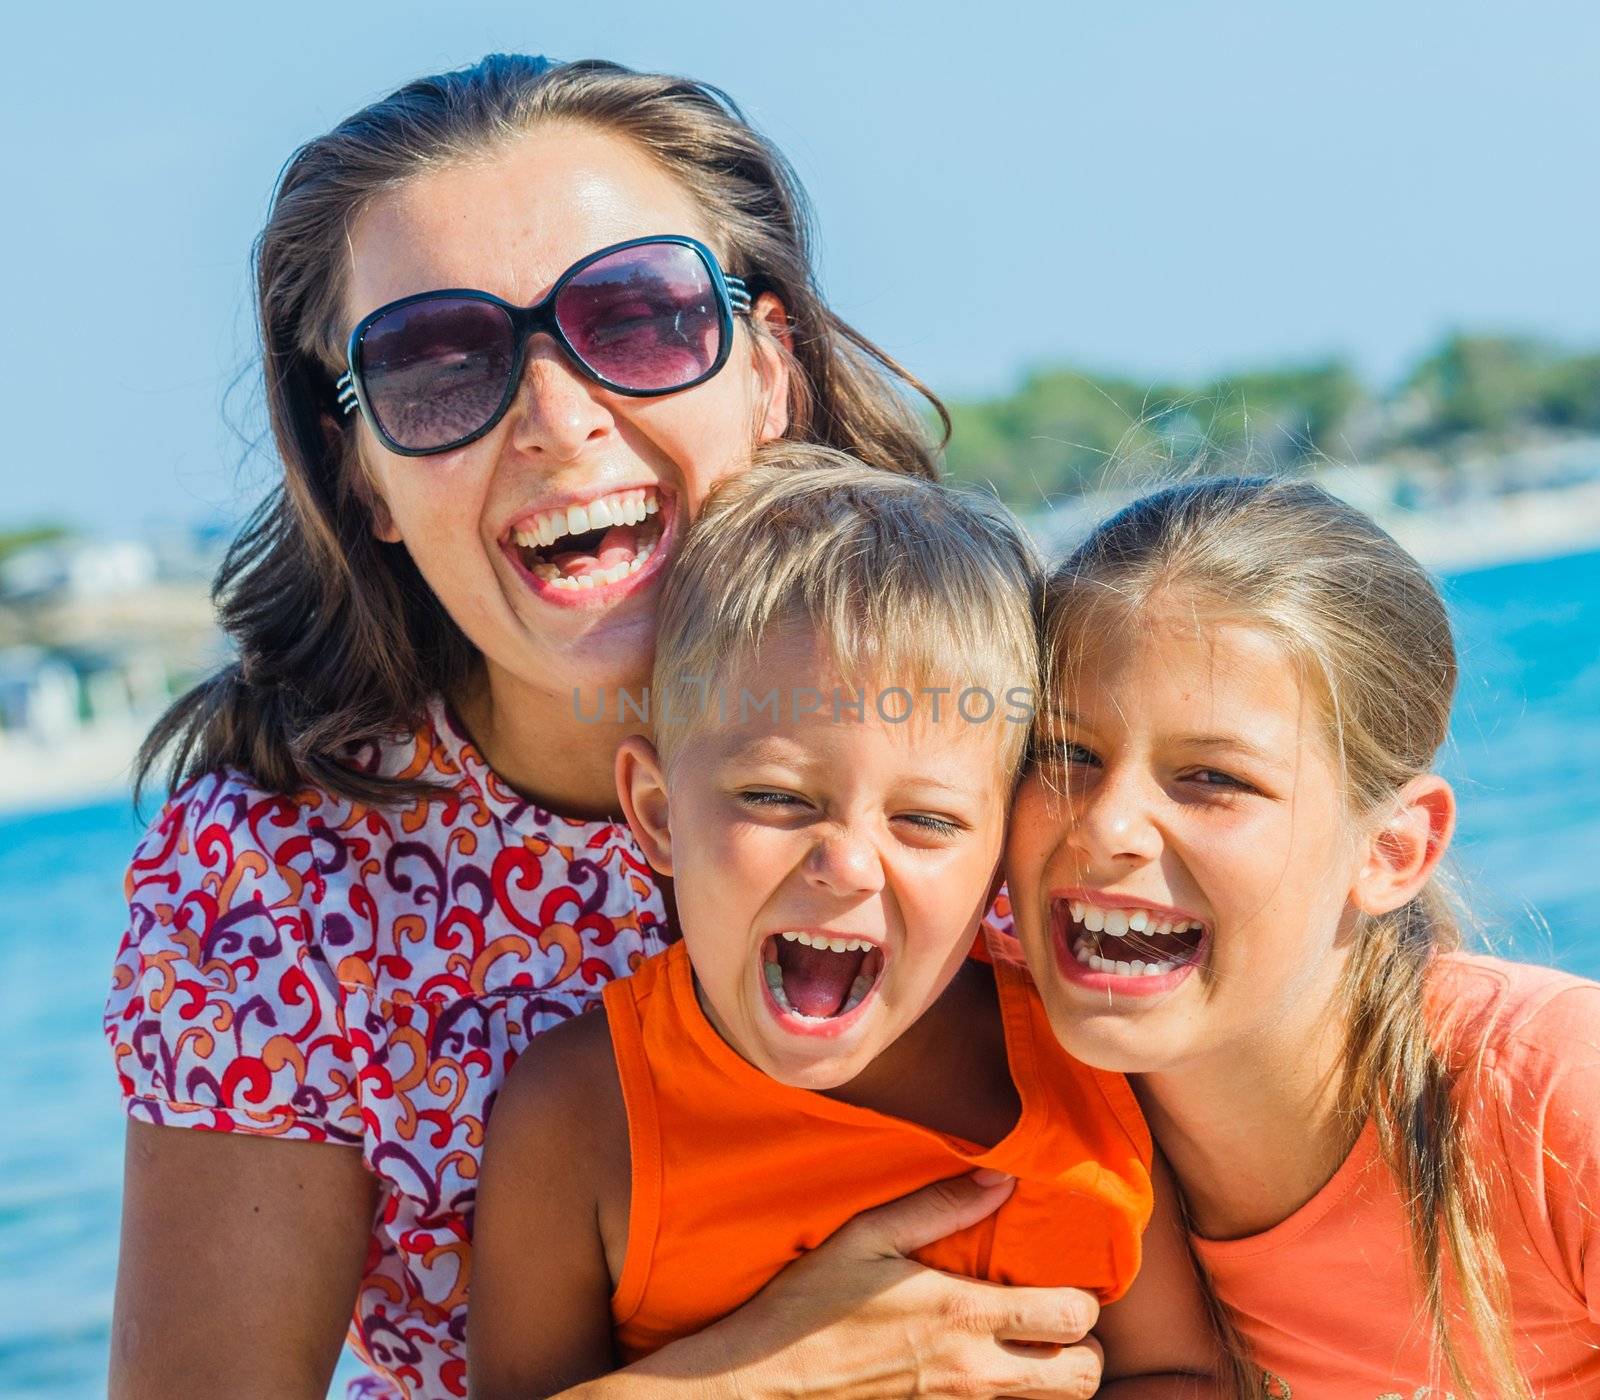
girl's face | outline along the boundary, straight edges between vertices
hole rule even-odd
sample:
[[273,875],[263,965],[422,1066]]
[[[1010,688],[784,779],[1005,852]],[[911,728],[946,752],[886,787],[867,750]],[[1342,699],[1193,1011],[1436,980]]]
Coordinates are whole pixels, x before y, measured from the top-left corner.
[[1200,625],[1182,606],[1148,613],[1120,639],[1090,648],[1061,720],[1043,739],[1045,763],[1025,779],[1014,807],[1006,869],[1017,929],[1061,1042],[1090,1064],[1126,1072],[1161,1072],[1216,1055],[1247,1055],[1268,1036],[1297,1037],[1332,1004],[1353,927],[1351,898],[1364,860],[1314,706],[1289,659],[1271,637],[1242,625]]
[[[649,665],[663,567],[714,482],[748,464],[753,444],[779,437],[787,425],[785,368],[780,355],[739,317],[729,362],[710,381],[654,399],[617,395],[582,377],[547,335],[531,341],[519,397],[487,435],[461,448],[420,459],[390,454],[361,423],[360,453],[375,494],[376,529],[384,539],[402,542],[449,613],[485,658],[492,678],[546,691],[625,683]],[[582,127],[555,124],[526,134],[491,155],[428,172],[372,202],[352,226],[345,329],[377,306],[417,292],[473,287],[525,306],[541,299],[564,269],[601,247],[649,234],[676,233],[697,237],[724,258],[727,251],[683,187],[628,142]],[[612,572],[644,555],[638,570],[586,589],[547,587],[537,575],[566,545],[561,571]],[[587,514],[599,503],[605,538],[580,530],[573,507]],[[539,538],[558,519],[566,534],[547,546]],[[781,315],[772,298],[762,297],[756,315]]]

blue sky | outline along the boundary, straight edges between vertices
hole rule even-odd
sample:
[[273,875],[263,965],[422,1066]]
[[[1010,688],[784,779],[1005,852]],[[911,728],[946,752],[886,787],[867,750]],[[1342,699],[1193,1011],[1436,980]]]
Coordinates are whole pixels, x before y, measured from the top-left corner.
[[1600,344],[1600,234],[1599,8],[1589,0],[1463,3],[953,3],[942,0],[810,0],[800,4],[595,0],[581,5],[276,0],[274,4],[27,5],[7,25],[11,69],[2,95],[11,194],[0,232],[10,326],[0,367],[7,432],[0,528],[54,518],[106,530],[239,513],[273,467],[248,441],[257,432],[246,261],[277,171],[294,146],[403,80],[501,47],[690,72],[726,87],[792,156],[818,206],[825,283],[837,308],[948,394],[1000,391],[1031,364],[1062,361],[1156,377],[1341,353],[1379,384],[1449,327],[1505,328]]

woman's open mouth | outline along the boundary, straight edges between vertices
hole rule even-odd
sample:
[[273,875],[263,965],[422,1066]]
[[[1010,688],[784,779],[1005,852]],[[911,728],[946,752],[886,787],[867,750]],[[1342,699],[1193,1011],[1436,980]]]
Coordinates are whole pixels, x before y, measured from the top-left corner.
[[577,505],[535,512],[513,522],[501,547],[536,594],[553,602],[576,603],[604,594],[609,598],[635,587],[642,577],[654,572],[666,555],[661,543],[670,529],[670,502],[655,486],[620,491]]
[[1131,995],[1152,995],[1175,987],[1199,965],[1210,936],[1204,923],[1167,908],[1112,907],[1095,903],[1087,891],[1053,897],[1050,905],[1052,939],[1058,967],[1065,977],[1081,986]]
[[881,982],[885,963],[883,949],[869,940],[845,934],[811,930],[787,930],[766,939],[761,946],[762,972],[771,1011],[785,1030],[808,1035],[838,1035],[854,1023]]

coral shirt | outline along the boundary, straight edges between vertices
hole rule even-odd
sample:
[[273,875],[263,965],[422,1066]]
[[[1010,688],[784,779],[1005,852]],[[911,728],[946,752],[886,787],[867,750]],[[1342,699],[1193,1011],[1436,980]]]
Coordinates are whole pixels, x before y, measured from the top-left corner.
[[1073,1061],[1058,1045],[1025,970],[996,940],[991,950],[1010,1067],[1022,1107],[1017,1123],[1001,1142],[985,1149],[921,1126],[774,1081],[743,1060],[720,1039],[698,1005],[685,947],[679,944],[645,962],[633,977],[608,985],[603,995],[628,1116],[633,1175],[628,1247],[611,1305],[619,1347],[630,1360],[706,1326],[747,1300],[787,1263],[816,1245],[858,1212],[926,1184],[984,1166],[1017,1176],[1016,1191],[992,1217],[918,1252],[920,1261],[951,1272],[1007,1283],[1083,1286],[1110,1302],[1126,1289],[1138,1269],[1142,1233],[1152,1211],[1149,1134],[1126,1080]]
[[[1490,1177],[1493,1222],[1507,1270],[1517,1355],[1534,1394],[1547,1400],[1592,1400],[1600,1395],[1600,985],[1544,968],[1458,954],[1441,961],[1430,984],[1429,1012],[1438,1042],[1455,1065],[1467,1066],[1481,1052],[1480,1067],[1457,1084],[1458,1101],[1467,1111],[1471,1143]],[[1370,1122],[1346,1161],[1318,1194],[1292,1216],[1261,1235],[1229,1242],[1194,1240],[1219,1294],[1236,1316],[1266,1376],[1263,1394],[1275,1400],[1444,1400],[1453,1387],[1430,1366],[1429,1326],[1412,1270],[1403,1204],[1377,1149],[1376,1132]]]
[[667,944],[663,897],[625,825],[568,820],[530,804],[499,781],[441,703],[417,732],[352,757],[359,767],[442,785],[439,797],[376,809],[312,788],[290,796],[263,791],[235,772],[206,775],[173,796],[136,850],[126,881],[131,922],[118,954],[105,1021],[129,1115],[143,1122],[338,1144],[357,1149],[383,1186],[350,1337],[381,1377],[354,1382],[351,1394],[442,1400],[466,1396],[464,1343],[471,1221],[488,1108],[506,1072],[533,1036],[594,1005],[603,986]]

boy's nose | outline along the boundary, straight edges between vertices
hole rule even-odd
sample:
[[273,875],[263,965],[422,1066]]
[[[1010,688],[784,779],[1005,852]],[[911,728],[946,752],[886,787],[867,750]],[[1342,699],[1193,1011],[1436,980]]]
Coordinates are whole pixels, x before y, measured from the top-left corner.
[[806,859],[804,872],[808,880],[839,896],[858,896],[877,892],[884,884],[882,867],[876,851],[870,843],[849,830],[835,829],[820,838],[813,846]]

